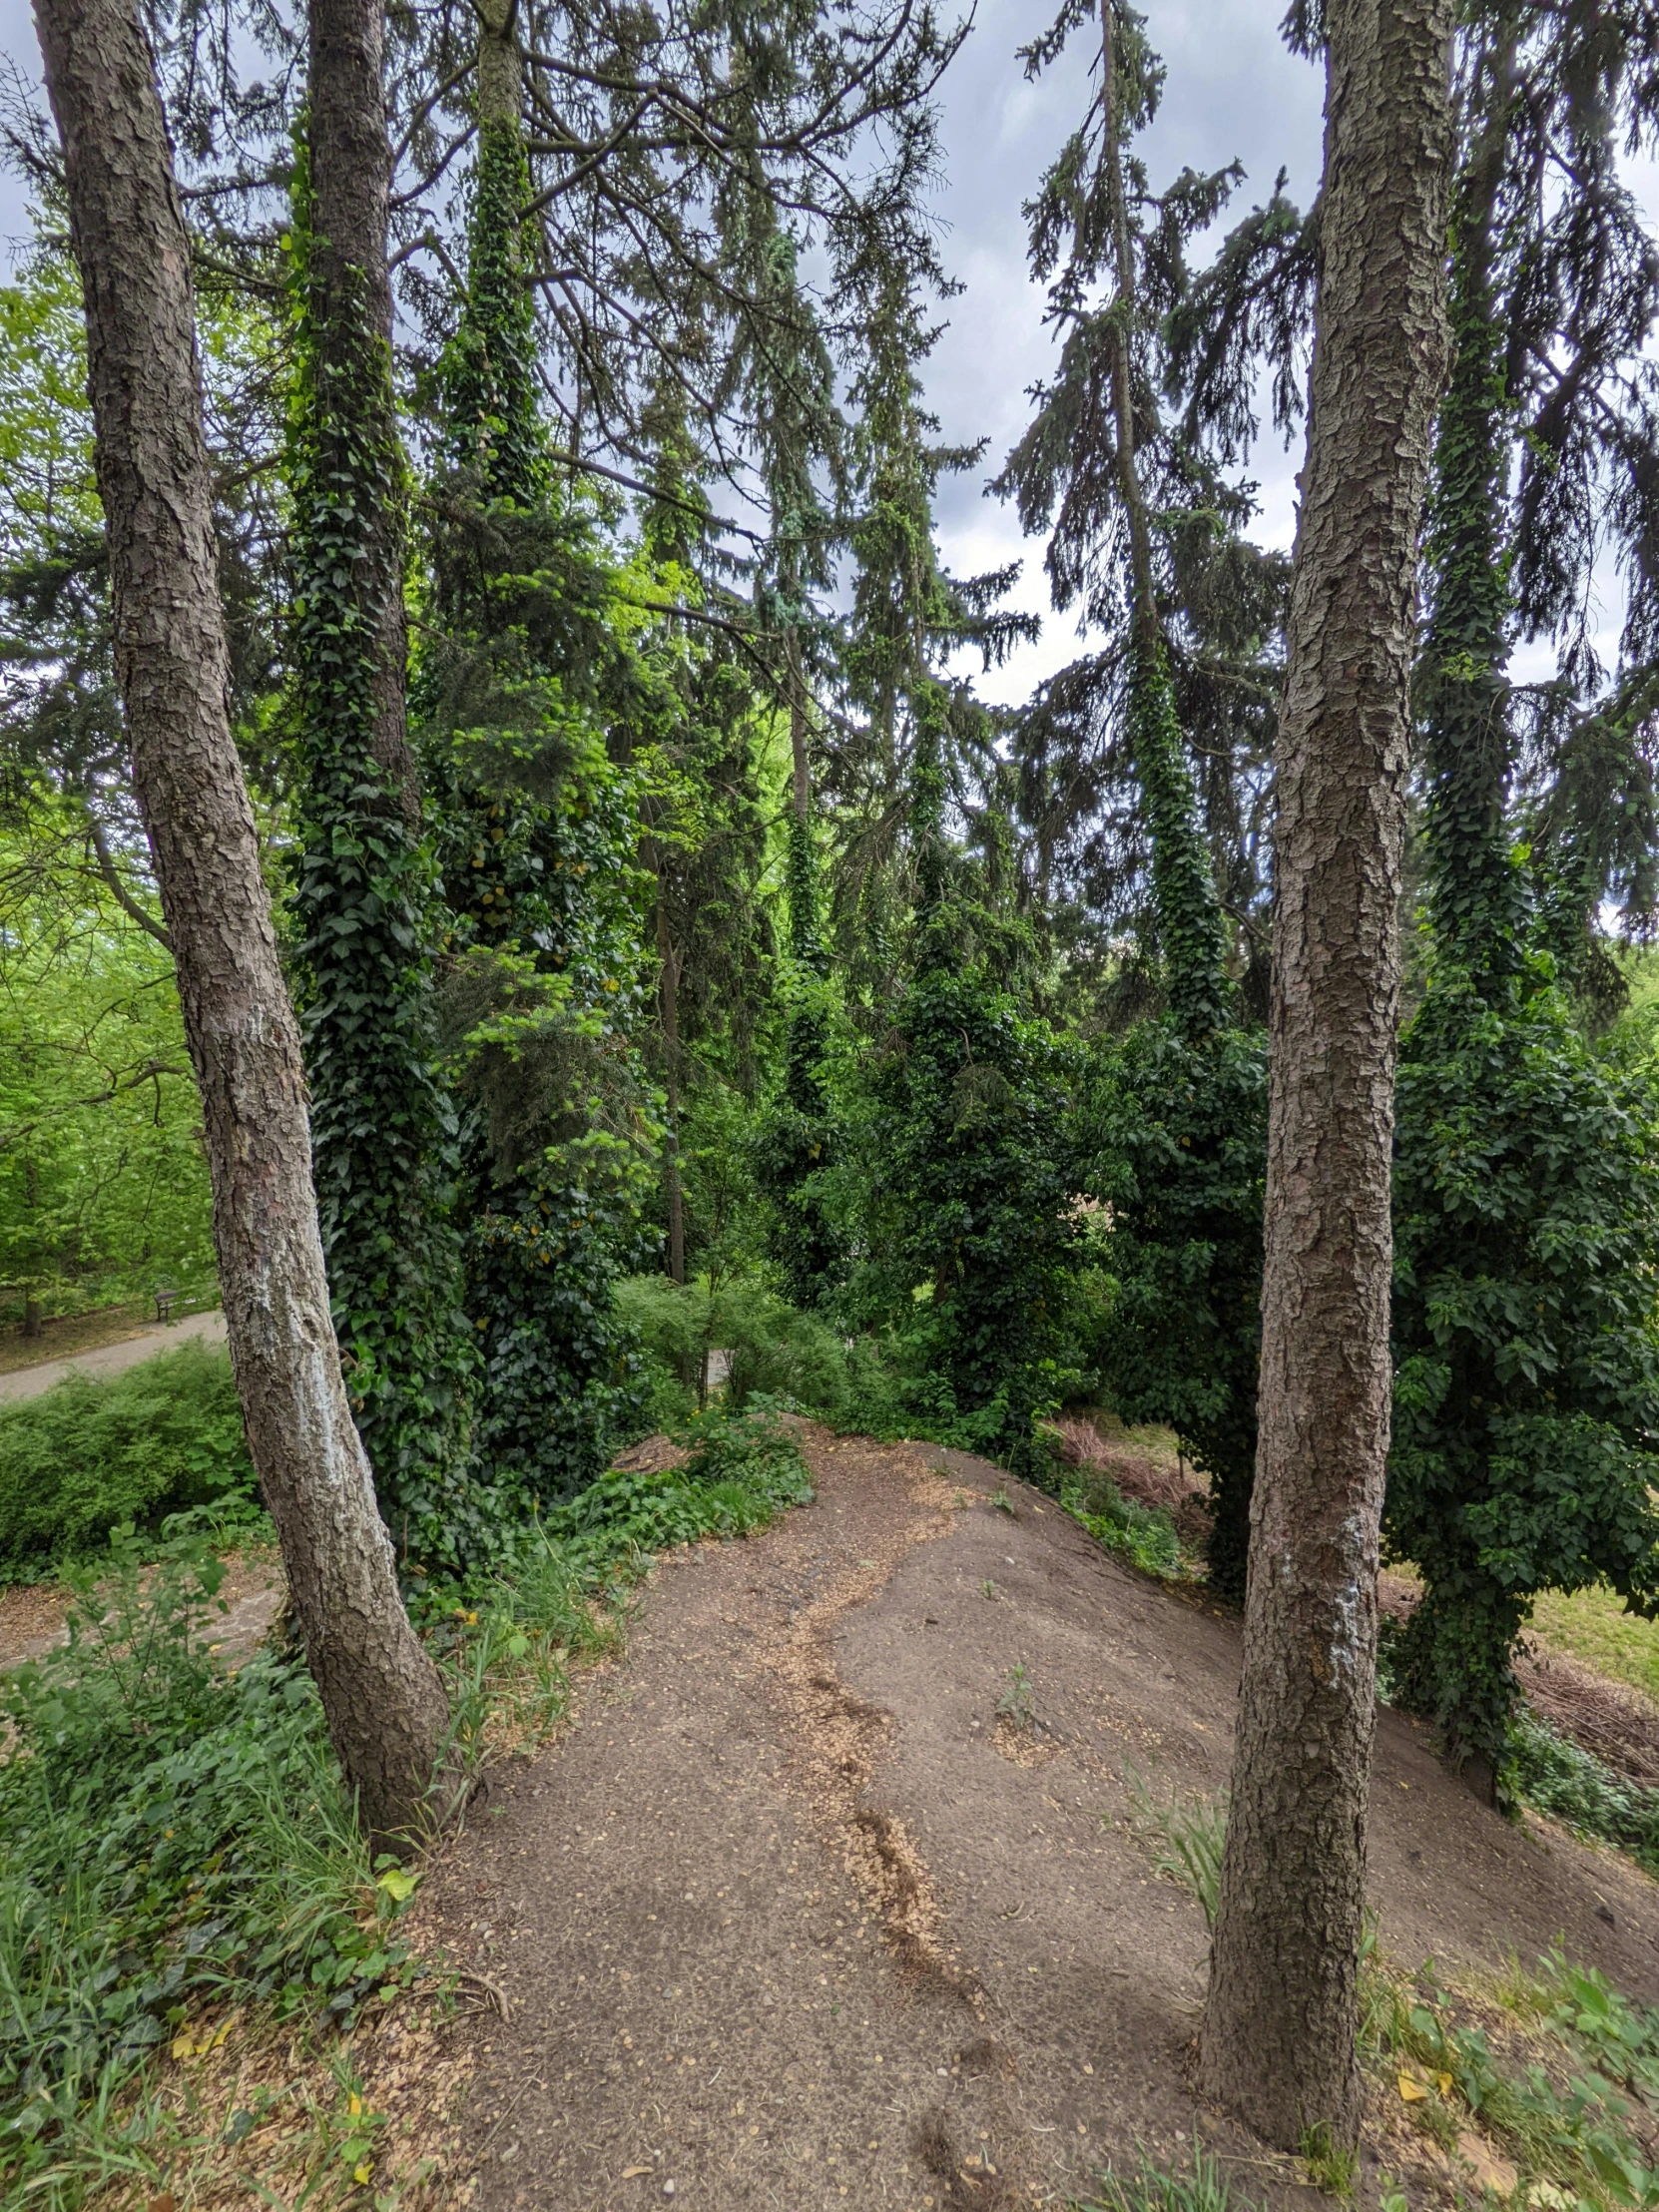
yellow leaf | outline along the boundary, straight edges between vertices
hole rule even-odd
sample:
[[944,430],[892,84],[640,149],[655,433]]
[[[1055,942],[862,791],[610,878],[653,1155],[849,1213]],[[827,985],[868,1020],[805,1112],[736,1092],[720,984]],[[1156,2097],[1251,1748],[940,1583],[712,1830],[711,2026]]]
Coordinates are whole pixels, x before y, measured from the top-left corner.
[[371,2177],[371,2164],[367,2161],[362,2161],[353,2170],[353,2181],[360,2185],[366,2185]]
[[1436,2075],[1436,2082],[1442,2097],[1447,2097],[1451,2094],[1453,2086],[1453,2077],[1448,2073],[1442,2072]]
[[360,2095],[353,2093],[349,2096],[347,2112],[349,2117],[356,2118],[362,2113],[362,2101]]
[[1401,2099],[1406,2102],[1424,2101],[1428,2095],[1427,2089],[1406,2073],[1401,2072],[1397,2078],[1398,2093]]
[[194,2055],[195,2045],[188,2030],[182,2030],[175,2038],[171,2046],[171,2056],[176,2060],[184,2060]]

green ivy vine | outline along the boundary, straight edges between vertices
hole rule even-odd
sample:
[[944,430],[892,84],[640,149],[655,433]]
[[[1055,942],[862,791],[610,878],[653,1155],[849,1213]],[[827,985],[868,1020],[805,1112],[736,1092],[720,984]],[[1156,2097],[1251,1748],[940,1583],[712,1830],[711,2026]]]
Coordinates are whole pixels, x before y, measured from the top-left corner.
[[298,851],[292,887],[317,1197],[335,1319],[352,1402],[387,1521],[399,1541],[419,1546],[441,1514],[441,1494],[459,1443],[472,1366],[459,1306],[458,1250],[448,1218],[455,1168],[455,1119],[433,1065],[428,938],[431,856],[375,744],[382,647],[372,579],[387,508],[400,515],[406,484],[394,428],[389,348],[370,326],[360,271],[327,298],[317,275],[309,168],[302,126],[296,142],[286,294],[294,365],[285,451],[290,498]]

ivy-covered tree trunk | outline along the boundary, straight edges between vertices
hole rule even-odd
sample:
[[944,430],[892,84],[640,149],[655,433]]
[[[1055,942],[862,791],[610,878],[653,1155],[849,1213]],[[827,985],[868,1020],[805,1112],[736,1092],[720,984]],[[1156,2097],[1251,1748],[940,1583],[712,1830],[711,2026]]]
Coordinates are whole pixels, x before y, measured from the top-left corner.
[[465,1312],[479,1364],[466,1502],[455,1500],[456,1543],[474,1558],[499,1542],[501,1521],[563,1497],[593,1477],[632,1409],[631,1368],[611,1293],[640,1242],[632,1183],[638,1082],[627,1023],[636,1003],[637,921],[628,866],[637,832],[630,798],[606,748],[611,725],[634,704],[636,666],[610,620],[606,555],[580,489],[557,482],[538,405],[531,189],[521,116],[522,70],[511,0],[480,9],[473,86],[478,126],[462,315],[441,360],[442,444],[427,503],[429,588],[416,678],[417,738],[434,787],[431,811],[447,913],[438,993],[460,1119],[458,1161]]
[[665,1200],[668,1223],[670,1277],[676,1284],[686,1283],[686,1256],[684,1198],[680,1157],[681,1121],[681,1050],[678,997],[682,956],[672,939],[666,895],[660,879],[655,907],[659,977],[659,1013],[664,1065],[666,1119],[663,1166]]
[[428,867],[405,720],[404,486],[391,383],[391,306],[385,248],[390,169],[382,86],[383,0],[311,0],[306,132],[296,165],[292,222],[297,390],[289,419],[301,845],[295,889],[317,1193],[332,1297],[354,1403],[386,1516],[400,1542],[423,1547],[438,1538],[443,1484],[458,1434],[470,1357],[458,1311],[458,1252],[446,1218],[453,1167],[452,1118],[433,1066],[427,933]]
[[71,225],[84,287],[99,484],[108,523],[117,666],[136,786],[154,857],[203,1109],[213,1187],[215,1236],[233,1360],[254,1461],[278,1534],[291,1598],[336,1752],[369,1829],[386,1838],[418,1825],[447,1723],[443,1689],[404,1612],[366,1461],[349,1413],[329,1312],[313,1191],[298,1035],[281,977],[253,816],[227,714],[229,663],[218,581],[210,467],[204,441],[186,232],[148,43],[137,12],[122,0],[42,0],[37,16],[52,102],[64,144]]
[[1330,0],[1322,252],[1309,425],[1279,741],[1270,1108],[1260,1417],[1241,1703],[1201,2066],[1203,2088],[1274,2142],[1293,2149],[1315,2127],[1344,2149],[1356,2142],[1364,2101],[1357,2042],[1367,1801],[1374,1729],[1379,1531],[1389,1428],[1390,1152],[1399,964],[1398,917],[1416,557],[1433,415],[1445,363],[1444,257],[1452,0]]
[[1516,30],[1512,21],[1485,35],[1475,62],[1471,94],[1484,112],[1452,199],[1449,314],[1453,356],[1437,423],[1425,553],[1428,604],[1415,690],[1428,782],[1426,822],[1433,923],[1442,951],[1480,971],[1512,966],[1525,880],[1510,858],[1506,818],[1510,741],[1506,662],[1509,598],[1502,539],[1506,468],[1504,342],[1492,283],[1501,188],[1516,86]]
[[[1569,975],[1585,949],[1580,880],[1566,885],[1570,921],[1538,905],[1509,810],[1514,741],[1506,670],[1514,563],[1525,542],[1510,497],[1509,325],[1536,307],[1535,244],[1511,205],[1517,138],[1538,131],[1539,80],[1559,57],[1520,50],[1521,9],[1493,9],[1470,40],[1467,144],[1452,203],[1450,279],[1453,364],[1437,428],[1425,565],[1430,606],[1415,688],[1427,772],[1428,987],[1402,1042],[1394,1181],[1394,1434],[1385,1511],[1388,1540],[1419,1568],[1423,1594],[1391,1650],[1399,1703],[1434,1723],[1447,1765],[1486,1803],[1504,1796],[1516,1683],[1513,1652],[1539,1590],[1608,1585],[1642,1612],[1654,1606],[1654,1462],[1647,1451],[1659,1416],[1659,1364],[1647,1326],[1659,1225],[1652,1147],[1655,1101],[1648,1071],[1589,1045],[1539,951],[1564,951]],[[1563,120],[1572,154],[1589,171],[1573,225],[1598,234],[1607,220],[1607,179],[1595,173],[1607,122],[1602,114],[1575,148],[1572,104]],[[1609,86],[1620,75],[1617,31],[1606,52]]]
[[1229,1010],[1222,915],[1211,868],[1198,828],[1197,798],[1185,755],[1159,615],[1151,523],[1137,465],[1130,324],[1136,310],[1136,278],[1125,192],[1115,56],[1115,0],[1101,0],[1104,161],[1117,281],[1112,328],[1112,395],[1119,486],[1130,549],[1131,623],[1130,740],[1151,835],[1155,909],[1171,1007],[1185,1034],[1197,1038],[1225,1024]]
[[832,1136],[823,1068],[828,1041],[826,990],[829,965],[820,929],[819,856],[815,833],[809,741],[811,729],[808,689],[798,633],[792,625],[785,640],[792,756],[792,785],[787,853],[787,893],[791,976],[783,1096],[759,1129],[756,1151],[757,1182],[775,1211],[770,1246],[792,1300],[804,1309],[820,1305],[842,1278],[844,1241],[825,1212],[820,1179],[831,1163]]

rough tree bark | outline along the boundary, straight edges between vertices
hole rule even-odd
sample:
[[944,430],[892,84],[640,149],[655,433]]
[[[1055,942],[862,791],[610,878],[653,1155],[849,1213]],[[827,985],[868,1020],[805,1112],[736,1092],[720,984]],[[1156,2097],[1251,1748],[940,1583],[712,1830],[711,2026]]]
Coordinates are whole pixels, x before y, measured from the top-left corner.
[[1362,2094],[1357,2055],[1358,1961],[1364,1904],[1366,1804],[1374,1729],[1379,1527],[1389,1426],[1390,1148],[1399,969],[1397,926],[1416,555],[1434,408],[1445,365],[1444,266],[1452,0],[1330,0],[1323,244],[1309,427],[1278,748],[1272,1064],[1260,1411],[1241,1710],[1201,2064],[1202,2087],[1274,2142],[1294,2148],[1309,2128],[1327,2128],[1338,2147],[1357,2140]]
[[85,293],[98,480],[108,524],[117,667],[137,792],[151,843],[204,1113],[213,1187],[215,1236],[234,1366],[255,1464],[278,1533],[294,1610],[335,1749],[369,1828],[381,1838],[409,1833],[420,1820],[447,1722],[444,1691],[401,1605],[392,1553],[343,1388],[318,1236],[297,1028],[280,974],[250,805],[228,719],[228,656],[216,567],[210,467],[204,440],[187,238],[149,45],[132,0],[39,0],[36,13],[51,100],[64,146],[72,231]]

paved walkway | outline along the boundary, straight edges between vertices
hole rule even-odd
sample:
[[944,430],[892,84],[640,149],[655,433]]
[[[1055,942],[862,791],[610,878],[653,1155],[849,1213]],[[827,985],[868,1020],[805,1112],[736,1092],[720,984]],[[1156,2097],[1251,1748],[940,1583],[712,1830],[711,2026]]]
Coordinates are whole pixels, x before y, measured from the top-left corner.
[[148,1326],[129,1339],[0,1375],[0,1402],[24,1399],[42,1393],[71,1372],[107,1379],[191,1339],[222,1345],[226,1339],[226,1321],[222,1310],[187,1316],[172,1324]]

